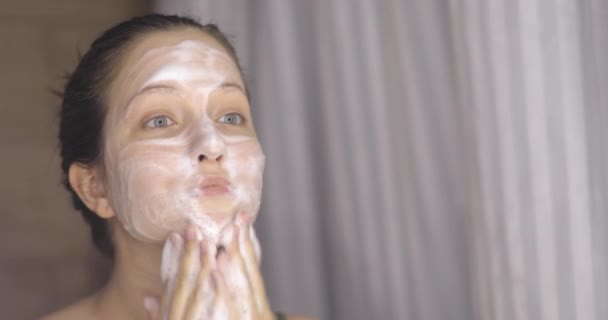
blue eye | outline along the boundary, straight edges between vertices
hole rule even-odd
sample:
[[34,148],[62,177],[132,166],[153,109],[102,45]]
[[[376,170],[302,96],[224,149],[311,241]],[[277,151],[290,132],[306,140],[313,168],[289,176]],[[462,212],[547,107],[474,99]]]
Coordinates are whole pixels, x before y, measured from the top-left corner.
[[149,120],[145,123],[145,127],[150,128],[158,128],[167,127],[174,124],[173,120],[166,116],[158,116]]
[[244,120],[242,116],[237,113],[230,113],[221,117],[219,120],[220,123],[228,124],[233,125],[237,125],[242,124],[242,123]]

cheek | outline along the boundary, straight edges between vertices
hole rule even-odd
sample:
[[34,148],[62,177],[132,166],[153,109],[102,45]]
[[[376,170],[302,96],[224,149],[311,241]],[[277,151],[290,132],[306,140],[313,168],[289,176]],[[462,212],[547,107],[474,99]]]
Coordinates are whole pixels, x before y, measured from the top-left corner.
[[261,197],[262,185],[262,181],[265,159],[262,149],[257,141],[237,143],[227,146],[225,163],[225,167],[235,188],[234,192],[238,202],[240,202],[253,214],[257,214]]
[[122,160],[117,172],[120,177],[120,184],[131,200],[138,199],[142,202],[146,201],[150,201],[152,197],[167,195],[169,190],[176,191],[182,191],[183,187],[179,182],[184,181],[184,177],[191,176],[192,170],[187,161],[178,157],[164,154],[158,154],[153,158],[143,157],[135,157]]
[[192,190],[187,188],[193,184],[188,181],[194,176],[195,168],[188,158],[180,155],[175,150],[159,148],[154,146],[137,146],[123,151],[117,161],[118,165],[112,170],[113,176],[111,180],[111,200],[116,212],[124,227],[135,237],[142,240],[163,240],[169,231],[183,227],[185,213],[195,210],[196,204],[192,199]]
[[261,179],[263,172],[265,159],[259,143],[248,142],[232,145],[227,147],[226,160],[226,168],[231,178],[238,184],[244,183],[248,184],[255,183],[261,183]]

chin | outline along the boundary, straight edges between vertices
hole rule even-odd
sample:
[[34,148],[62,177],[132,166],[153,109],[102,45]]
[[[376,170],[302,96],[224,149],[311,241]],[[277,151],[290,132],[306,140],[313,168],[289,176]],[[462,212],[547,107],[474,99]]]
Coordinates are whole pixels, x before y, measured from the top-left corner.
[[212,199],[202,199],[200,204],[203,212],[211,218],[217,223],[224,224],[221,222],[232,221],[242,208],[232,197],[219,197]]

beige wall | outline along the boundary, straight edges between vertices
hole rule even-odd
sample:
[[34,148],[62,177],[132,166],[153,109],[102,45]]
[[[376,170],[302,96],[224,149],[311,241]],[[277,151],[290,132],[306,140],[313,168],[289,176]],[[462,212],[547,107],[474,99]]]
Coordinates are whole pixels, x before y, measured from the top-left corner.
[[62,74],[73,69],[79,52],[84,52],[92,40],[104,29],[130,16],[144,13],[147,8],[144,0],[83,1],[79,0],[47,1],[23,1],[0,1],[0,113],[2,121],[0,128],[0,209],[0,315],[1,319],[32,319],[68,303],[91,291],[103,281],[109,265],[97,253],[91,243],[87,227],[78,213],[71,209],[66,191],[61,187],[59,177],[60,172],[56,137],[59,100],[51,94],[51,89],[59,89],[63,86]]

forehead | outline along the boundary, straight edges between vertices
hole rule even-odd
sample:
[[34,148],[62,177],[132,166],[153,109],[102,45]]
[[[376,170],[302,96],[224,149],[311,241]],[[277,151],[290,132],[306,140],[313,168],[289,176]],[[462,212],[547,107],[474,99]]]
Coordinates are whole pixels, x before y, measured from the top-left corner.
[[[195,72],[199,72],[198,75],[209,76],[216,78],[226,76],[243,85],[239,69],[234,60],[223,46],[214,38],[208,34],[198,29],[187,27],[166,31],[154,31],[146,34],[137,39],[124,50],[122,56],[117,63],[113,78],[110,84],[110,91],[117,87],[129,90],[139,90],[141,86],[155,79],[150,79],[158,70],[165,70],[164,74],[182,75],[191,75]],[[166,68],[173,69],[170,73],[166,72]]]
[[164,31],[155,31],[147,33],[136,40],[128,47],[120,62],[122,68],[118,69],[124,69],[136,65],[137,62],[151,52],[161,53],[177,47],[183,42],[199,43],[201,47],[205,47],[210,51],[219,53],[232,60],[227,51],[217,40],[210,35],[200,30],[190,27],[183,27],[172,30]]
[[170,80],[191,78],[211,80],[226,79],[245,87],[236,63],[226,50],[216,39],[200,30],[193,28],[185,27],[173,30],[150,32],[137,39],[123,52],[114,70],[113,80],[109,83],[107,99],[110,105],[124,105],[137,92],[149,84],[161,80]]

